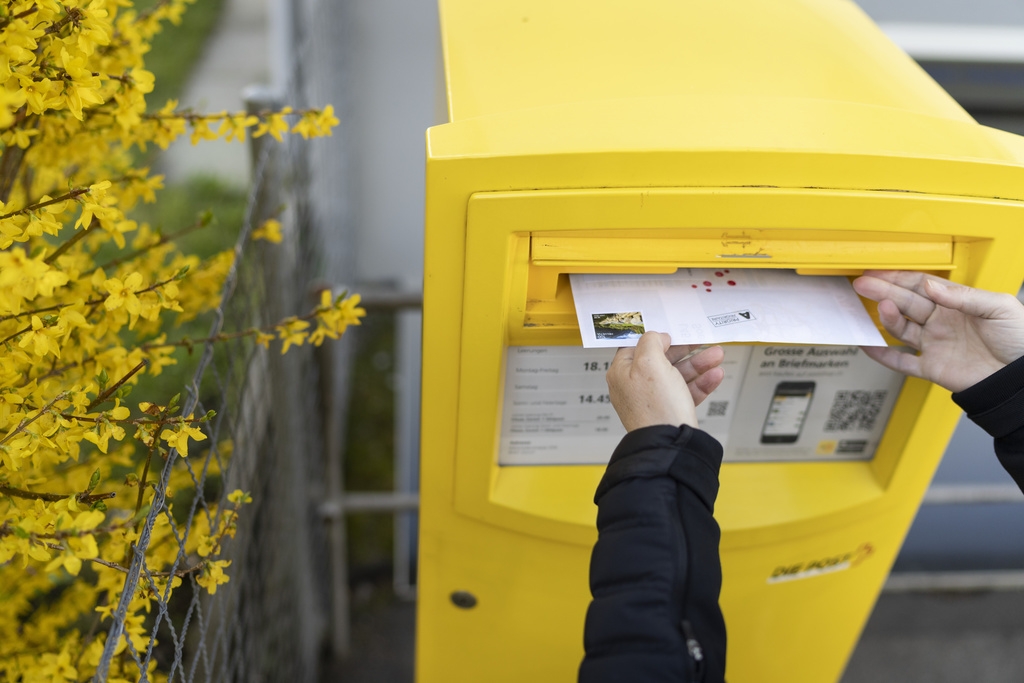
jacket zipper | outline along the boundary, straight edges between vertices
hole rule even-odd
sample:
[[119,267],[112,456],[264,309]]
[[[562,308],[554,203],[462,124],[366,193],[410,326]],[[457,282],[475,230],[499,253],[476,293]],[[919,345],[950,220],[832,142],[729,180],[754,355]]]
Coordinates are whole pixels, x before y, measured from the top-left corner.
[[703,680],[704,659],[703,650],[697,638],[689,621],[684,619],[681,623],[682,630],[686,641],[687,650],[691,658],[695,665],[695,674],[698,681]]

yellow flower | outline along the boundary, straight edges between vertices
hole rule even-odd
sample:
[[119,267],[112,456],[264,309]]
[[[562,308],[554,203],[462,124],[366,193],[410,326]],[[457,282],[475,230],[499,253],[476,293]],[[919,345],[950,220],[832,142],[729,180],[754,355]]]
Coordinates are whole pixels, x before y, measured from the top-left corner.
[[165,13],[165,17],[174,25],[180,25],[182,20],[182,15],[186,8],[185,3],[181,2],[176,3],[170,3],[164,5]]
[[[194,427],[183,420],[176,428],[178,429],[166,428],[160,433],[160,438],[169,444],[168,445],[177,450],[181,457],[188,457],[188,439],[191,438],[196,441],[201,441],[206,440],[206,436],[198,427]],[[185,419],[192,420],[191,415]]]
[[311,343],[318,345],[326,338],[337,339],[344,333],[348,326],[361,324],[361,318],[365,316],[365,309],[358,306],[361,300],[358,294],[353,295],[343,299],[340,297],[332,303],[332,293],[328,290],[322,290],[321,295],[321,301],[317,311],[316,317],[318,325],[317,329],[310,337]]
[[228,141],[236,140],[240,142],[244,142],[246,129],[257,124],[259,120],[256,116],[250,116],[243,113],[227,117],[225,120],[226,126],[225,140]]
[[61,59],[65,72],[71,78],[61,81],[63,88],[62,99],[64,105],[78,121],[84,120],[82,110],[86,103],[97,104],[103,103],[103,98],[97,91],[101,84],[99,79],[88,66],[85,55],[81,54],[72,55],[66,48],[61,47]]
[[278,327],[278,333],[279,337],[283,342],[281,353],[285,354],[291,345],[301,346],[306,342],[307,334],[305,331],[309,326],[308,322],[293,318],[286,321]]
[[163,108],[159,110],[158,115],[161,116],[170,116],[174,113],[177,108],[178,104],[178,100],[174,99],[169,99],[165,104]]
[[9,145],[14,145],[22,149],[26,149],[31,145],[32,137],[38,135],[39,131],[34,129],[15,128],[4,133],[4,142]]
[[301,118],[292,128],[290,132],[299,134],[305,139],[309,139],[317,136],[317,132],[316,117],[315,113],[306,113]]
[[332,134],[331,128],[341,123],[334,115],[334,110],[332,105],[328,105],[316,116],[316,125],[319,131],[320,135],[331,136]]
[[34,355],[41,358],[49,353],[58,358],[60,357],[60,348],[54,338],[53,331],[45,326],[41,319],[37,316],[33,315],[31,318],[31,329],[24,333],[18,344],[20,348],[25,349],[31,346],[32,351]]
[[107,191],[111,186],[110,181],[104,181],[91,185],[83,203],[83,210],[74,227],[84,226],[86,230],[90,228],[94,216],[101,221],[108,220],[118,215],[118,211],[110,206],[115,198],[107,198]]
[[236,489],[228,495],[228,501],[238,505],[251,503],[252,499],[249,493],[241,490],[242,489]]
[[219,129],[222,122],[216,121],[217,129],[211,129],[210,122],[204,118],[197,118],[192,121],[193,130],[191,136],[191,142],[194,146],[202,140],[216,140],[219,136]]
[[105,514],[98,510],[89,510],[78,515],[72,524],[72,528],[79,531],[90,531],[94,529],[105,520]]
[[141,308],[141,304],[136,294],[142,285],[143,279],[141,274],[133,271],[123,282],[117,278],[111,278],[106,280],[103,285],[110,295],[104,300],[104,307],[110,311],[123,307],[133,316],[137,317]]
[[155,123],[152,134],[152,141],[162,149],[167,149],[171,142],[186,132],[186,120],[182,117],[175,117],[173,118],[164,118]]
[[115,243],[118,248],[123,248],[126,242],[124,237],[124,233],[136,231],[137,227],[137,222],[133,220],[118,220],[116,221],[105,221],[100,225],[107,233],[111,235]]
[[69,680],[74,682],[80,678],[72,658],[70,651],[71,644],[66,642],[59,654],[47,653],[41,655],[39,662],[40,666],[34,671],[33,680],[48,681],[58,683]]
[[154,87],[155,78],[153,73],[141,68],[136,68],[131,70],[129,75],[136,89],[142,93],[151,93]]
[[86,56],[82,54],[72,55],[67,49],[62,47],[60,53],[62,64],[66,73],[74,80],[92,87],[99,85],[99,79],[93,73],[86,61]]
[[115,399],[115,408],[105,412],[110,420],[127,420],[130,416],[130,409],[120,405],[120,399]]
[[19,410],[18,406],[24,404],[25,399],[16,389],[4,387],[4,391],[0,392],[0,430],[6,431],[7,425],[9,424],[12,412]]
[[207,589],[208,593],[212,595],[216,593],[218,586],[229,582],[229,577],[222,571],[231,564],[231,560],[219,560],[215,561],[207,561],[196,580],[199,585]]
[[52,82],[48,77],[37,81],[28,76],[19,73],[18,78],[21,85],[21,90],[25,95],[26,101],[29,111],[35,114],[42,114],[46,107],[46,99],[52,87]]
[[269,349],[270,342],[274,340],[274,336],[275,335],[257,331],[255,337],[255,342],[264,348]]
[[105,454],[108,452],[108,443],[110,438],[114,438],[116,442],[123,439],[125,435],[125,430],[120,425],[111,423],[104,421],[100,421],[94,428],[83,433],[82,438],[95,444],[100,451]]
[[260,122],[256,130],[253,134],[253,138],[258,138],[269,133],[273,137],[279,142],[283,141],[283,134],[289,131],[289,125],[284,117],[292,111],[291,107],[285,107],[281,112],[267,115],[264,121]]
[[257,240],[265,240],[275,244],[281,243],[283,239],[282,232],[282,224],[277,220],[272,218],[267,220],[252,233],[252,239]]

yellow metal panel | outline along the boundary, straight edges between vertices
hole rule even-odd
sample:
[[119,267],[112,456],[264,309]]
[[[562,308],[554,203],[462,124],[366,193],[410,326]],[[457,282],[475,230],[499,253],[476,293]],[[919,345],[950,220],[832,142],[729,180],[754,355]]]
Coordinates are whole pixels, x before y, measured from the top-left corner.
[[[915,244],[958,279],[980,275],[979,265],[967,266],[973,248],[992,273],[1008,266],[1007,253],[998,258],[986,247],[991,240],[1010,237],[997,227],[1019,224],[1024,208],[1016,202],[894,193],[854,193],[816,190],[736,189],[664,189],[641,205],[639,189],[475,194],[467,204],[461,310],[463,318],[458,364],[440,384],[425,385],[425,420],[433,420],[435,392],[449,393],[457,376],[457,430],[442,456],[424,443],[424,544],[443,539],[445,561],[420,558],[426,589],[435,571],[446,575],[448,583],[434,591],[435,607],[421,606],[423,637],[434,648],[445,648],[435,632],[444,621],[426,619],[440,610],[478,635],[475,619],[485,611],[501,622],[502,637],[523,637],[554,670],[567,671],[578,658],[577,645],[563,647],[561,660],[550,632],[544,641],[508,633],[531,618],[520,607],[503,601],[465,621],[443,596],[457,587],[466,552],[494,554],[494,544],[511,545],[539,567],[552,542],[565,544],[563,578],[584,576],[589,547],[594,541],[592,495],[601,470],[593,467],[497,467],[496,454],[505,345],[509,343],[578,343],[569,291],[549,302],[530,301],[528,280],[536,271],[560,268],[531,264],[530,244],[561,237],[573,245],[577,271],[610,253],[600,234],[629,250],[637,268],[660,261],[671,242],[686,242],[688,229],[700,236],[708,224],[732,225],[741,217],[752,240],[794,242],[793,226],[812,221],[820,231],[806,228],[809,238],[822,239],[846,226],[871,225],[874,231],[850,231],[837,238],[834,254],[820,254],[821,266],[843,261],[851,247],[862,267],[888,262],[891,245]],[[877,454],[871,463],[726,464],[717,515],[723,530],[722,554],[726,581],[722,596],[731,634],[730,680],[751,680],[743,672],[767,641],[776,656],[760,670],[784,669],[813,641],[817,652],[791,680],[826,680],[841,668],[900,543],[954,423],[956,411],[946,393],[922,382],[909,382]],[[777,566],[836,556],[835,547],[857,548],[866,543],[873,548],[868,570],[855,566],[837,574],[800,580],[781,588],[766,583]],[[579,614],[585,603],[572,604],[547,593],[547,582],[521,575],[523,565],[506,562],[465,579],[476,590],[501,593],[504,582],[524,582],[546,599],[561,603],[568,614]],[[769,620],[785,634],[804,634],[806,620],[835,620],[826,637],[795,639],[765,636]],[[530,323],[530,306],[546,305],[563,318],[560,330]],[[441,250],[447,264],[430,270],[429,278],[451,279],[458,269],[449,250]],[[780,598],[795,591],[805,596],[786,616],[774,615]],[[513,657],[508,644],[479,643],[489,657]],[[450,306],[443,321],[432,320],[427,329],[456,319],[457,306]],[[483,673],[469,662],[465,681]],[[758,557],[758,574],[746,572],[752,556]],[[448,510],[434,523],[428,511]],[[466,550],[457,539],[477,538]],[[479,666],[489,668],[493,660],[480,658]],[[444,483],[429,493],[438,475]],[[578,627],[567,621],[552,629]]]
[[[822,229],[807,236],[818,239],[846,225],[868,224],[902,230],[964,230],[966,244],[983,244],[969,217],[985,226],[1021,215],[1019,203],[946,198],[939,199],[903,194],[867,194],[813,191],[787,192],[765,189],[723,190],[708,193],[688,190],[658,191],[658,201],[634,202],[640,191],[604,190],[545,193],[536,192],[477,194],[469,201],[465,274],[464,310],[472,312],[473,325],[463,327],[463,366],[474,370],[462,375],[460,390],[460,430],[457,443],[455,504],[463,513],[529,533],[583,543],[591,542],[590,514],[578,511],[592,498],[593,477],[562,478],[557,485],[540,483],[566,472],[560,468],[537,468],[529,474],[502,475],[493,455],[498,432],[504,349],[508,343],[559,343],[550,334],[552,327],[577,336],[570,292],[563,286],[561,299],[548,303],[549,324],[540,324],[532,312],[546,303],[527,300],[529,267],[527,245],[558,238],[594,247],[598,261],[608,256],[610,247],[596,235],[608,233],[612,242],[635,254],[637,267],[643,253],[655,264],[662,263],[667,245],[661,225],[676,224],[674,243],[689,245],[687,227],[742,218],[749,225],[796,224],[809,219]],[[786,524],[858,506],[881,492],[872,476],[852,476],[854,472],[870,472],[863,463],[843,463],[808,476],[814,468],[799,466],[765,467],[761,480],[780,476],[776,487],[733,488],[745,505],[730,506],[722,519],[723,529],[738,531],[766,526],[784,528]],[[858,266],[888,265],[893,245],[919,244],[928,257],[946,261],[940,267],[951,268],[953,234],[851,232],[834,242],[833,254],[815,253],[819,266],[845,262],[847,250],[855,252]],[[884,444],[872,467],[876,470],[902,453],[903,443]],[[748,229],[748,243],[774,244],[776,230]],[[526,480],[533,491],[560,489],[557,499],[523,494]],[[770,490],[796,492],[790,502],[763,498]],[[581,246],[573,263],[586,264],[592,254]],[[675,266],[705,265],[698,256],[692,255]],[[792,268],[794,261],[780,260],[775,266]],[[620,225],[638,226],[625,237]],[[793,231],[788,227],[777,234],[792,239]],[[523,484],[497,486],[501,478]],[[745,472],[759,471],[756,465],[743,465]],[[537,229],[533,234],[521,230],[526,224]],[[582,518],[587,528],[573,528]],[[918,396],[909,413],[916,415]],[[798,209],[806,203],[816,210]]]

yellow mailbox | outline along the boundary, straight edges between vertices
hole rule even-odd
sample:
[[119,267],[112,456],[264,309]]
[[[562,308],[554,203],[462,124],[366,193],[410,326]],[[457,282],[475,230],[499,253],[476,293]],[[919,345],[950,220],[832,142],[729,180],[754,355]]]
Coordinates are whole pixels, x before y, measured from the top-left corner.
[[[781,268],[804,274],[857,274],[868,268],[924,270],[987,289],[1015,291],[1021,282],[1024,247],[1024,139],[978,125],[855,6],[846,0],[632,0],[441,0],[441,25],[449,122],[428,132],[422,454],[417,671],[419,683],[573,681],[581,656],[590,549],[596,537],[593,494],[615,439],[601,391],[604,358],[582,347],[568,278],[571,273],[673,273],[679,268]],[[837,681],[903,540],[959,414],[947,392],[922,381],[880,375],[868,381],[875,432],[856,438],[818,438],[809,452],[783,437],[736,446],[762,427],[766,402],[818,386],[813,405],[827,406],[839,400],[805,347],[729,347],[735,389],[730,422],[715,435],[728,439],[716,515],[722,528],[723,606],[729,634],[728,678],[732,683]],[[861,352],[840,348],[838,374],[871,376]]]

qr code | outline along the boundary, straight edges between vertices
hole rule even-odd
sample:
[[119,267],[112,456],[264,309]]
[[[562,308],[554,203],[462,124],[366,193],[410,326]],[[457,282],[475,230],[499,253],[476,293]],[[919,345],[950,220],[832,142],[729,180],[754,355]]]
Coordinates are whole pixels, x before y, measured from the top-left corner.
[[708,410],[707,417],[723,417],[726,415],[729,403],[728,401],[710,401],[708,405]]
[[828,432],[869,431],[873,430],[882,407],[888,394],[887,390],[852,390],[836,392],[824,430]]

